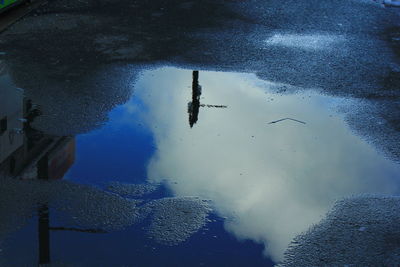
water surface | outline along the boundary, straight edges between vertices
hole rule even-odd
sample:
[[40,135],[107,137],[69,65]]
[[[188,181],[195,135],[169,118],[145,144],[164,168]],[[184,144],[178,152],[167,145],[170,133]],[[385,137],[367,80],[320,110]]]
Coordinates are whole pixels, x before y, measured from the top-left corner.
[[[1,166],[5,176],[2,188],[0,251],[5,266],[35,266],[41,261],[79,266],[270,266],[283,260],[283,255],[293,238],[321,220],[337,200],[353,195],[368,194],[397,195],[398,191],[399,166],[351,130],[346,121],[348,107],[356,108],[363,104],[356,100],[323,95],[314,90],[293,91],[292,87],[258,80],[253,74],[196,71],[167,67],[143,71],[136,82],[132,82],[133,95],[128,102],[113,109],[104,125],[88,133],[61,137],[50,136],[35,129],[35,117],[19,127],[25,130],[25,141],[20,141],[22,147],[32,143],[36,153],[21,154],[17,147],[9,148]],[[21,104],[21,116],[23,96],[3,74],[2,79],[2,104],[17,96]],[[54,149],[47,152],[47,177],[42,176],[43,151],[55,141]],[[28,166],[10,174],[10,156]],[[7,142],[8,130],[0,140],[3,148]],[[11,175],[25,180],[8,180]],[[12,121],[22,123],[17,116]],[[0,112],[15,112],[8,109]]]

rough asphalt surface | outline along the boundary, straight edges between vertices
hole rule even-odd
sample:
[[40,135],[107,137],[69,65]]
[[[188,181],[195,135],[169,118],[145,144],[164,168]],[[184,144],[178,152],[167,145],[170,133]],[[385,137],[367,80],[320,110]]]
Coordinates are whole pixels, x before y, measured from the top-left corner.
[[323,220],[309,229],[308,231],[296,237],[286,252],[286,258],[283,263],[275,267],[323,266],[382,266],[393,267],[398,266],[400,259],[400,250],[398,244],[400,233],[398,225],[400,221],[399,197],[387,197],[369,196],[368,195],[343,199],[336,204]]
[[115,106],[125,102],[130,97],[132,85],[141,70],[161,65],[173,65],[199,69],[245,72],[256,73],[259,78],[277,83],[277,90],[288,93],[292,90],[314,89],[330,95],[359,98],[365,101],[365,109],[348,110],[348,120],[352,128],[396,160],[400,160],[400,60],[400,19],[394,8],[386,8],[371,0],[331,0],[327,1],[311,0],[250,0],[246,1],[234,0],[83,0],[79,1],[53,0],[22,20],[0,35],[0,58],[6,63],[13,80],[17,86],[25,89],[28,96],[41,105],[44,114],[35,126],[58,135],[75,134],[89,131],[106,121],[107,112]]

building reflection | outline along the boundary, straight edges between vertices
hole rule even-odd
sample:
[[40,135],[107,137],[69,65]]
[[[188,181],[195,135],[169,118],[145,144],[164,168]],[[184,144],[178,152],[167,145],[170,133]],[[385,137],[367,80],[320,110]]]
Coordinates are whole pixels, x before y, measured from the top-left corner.
[[[57,180],[63,178],[65,174],[74,163],[75,159],[75,137],[71,136],[59,136],[49,135],[35,129],[32,125],[36,118],[41,115],[40,107],[34,104],[31,100],[26,98],[22,89],[16,88],[8,81],[5,72],[5,68],[0,60],[0,98],[1,102],[0,107],[0,179],[11,177],[17,179]],[[50,227],[50,220],[49,203],[38,203],[37,213],[38,215],[38,242],[39,246],[38,257],[38,262],[39,266],[45,265],[50,263],[50,231],[75,231],[93,233],[104,233],[104,231],[95,229],[81,229],[61,227]]]
[[23,179],[61,179],[67,171],[73,165],[75,158],[75,138],[71,136],[58,136],[48,135],[35,129],[32,125],[36,118],[41,115],[40,108],[25,97],[22,89],[16,88],[6,81],[7,77],[0,73],[0,97],[1,101],[0,110],[0,175],[4,177],[11,177]]
[[200,84],[199,83],[199,71],[193,71],[192,74],[192,101],[188,103],[189,124],[191,128],[197,123],[199,114],[200,107],[215,108],[227,108],[227,106],[223,105],[219,105],[201,104],[200,101],[200,97],[202,92],[202,88]]

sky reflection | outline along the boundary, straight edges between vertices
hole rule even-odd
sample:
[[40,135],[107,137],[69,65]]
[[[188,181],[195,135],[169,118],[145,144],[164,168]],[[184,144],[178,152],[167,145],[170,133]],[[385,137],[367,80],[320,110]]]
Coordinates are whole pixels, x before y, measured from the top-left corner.
[[[337,199],[354,194],[371,193],[396,194],[399,190],[397,182],[399,166],[384,158],[373,148],[350,131],[342,116],[333,111],[339,105],[356,105],[355,101],[333,98],[308,92],[302,94],[280,95],[269,92],[267,83],[260,82],[252,75],[200,71],[199,83],[202,87],[201,104],[197,123],[191,128],[188,122],[188,103],[192,98],[192,71],[165,68],[145,72],[136,85],[135,95],[141,100],[125,104],[126,112],[140,114],[153,134],[156,150],[148,166],[148,179],[154,182],[166,181],[176,196],[193,195],[212,200],[218,213],[227,219],[224,227],[240,239],[249,239],[265,244],[265,253],[277,261],[281,260],[284,251],[291,240],[299,233],[306,230],[310,225],[319,221]],[[288,120],[273,124],[267,124],[283,118],[291,118],[306,122],[306,124]],[[213,108],[206,105],[225,105],[224,109]],[[137,108],[138,103],[146,107],[144,113]]]

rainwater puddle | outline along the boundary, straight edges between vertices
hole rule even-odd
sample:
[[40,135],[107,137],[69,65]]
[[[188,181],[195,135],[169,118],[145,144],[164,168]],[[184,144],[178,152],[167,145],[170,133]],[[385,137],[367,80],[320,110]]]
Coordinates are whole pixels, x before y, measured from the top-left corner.
[[[51,142],[35,141],[35,132],[23,140],[18,139],[19,145],[7,148],[9,129],[1,137],[4,170],[10,167],[10,157],[24,158],[24,164],[32,166],[24,171],[30,180],[17,181],[6,178],[2,186],[0,252],[7,267],[12,263],[34,265],[41,261],[59,263],[68,266],[270,266],[283,260],[284,252],[295,237],[320,221],[338,200],[355,195],[364,194],[398,195],[400,166],[387,159],[373,147],[350,130],[341,108],[360,105],[356,100],[330,97],[311,91],[292,93],[283,86],[278,86],[259,80],[252,74],[193,71],[167,67],[144,71],[135,83],[133,95],[129,101],[110,112],[108,123],[90,133],[61,138],[37,161],[34,156],[44,152]],[[45,172],[52,181],[36,181],[34,176],[43,172],[43,156],[46,155],[47,168]],[[31,149],[38,151],[27,157],[19,151],[27,142],[36,144]],[[11,113],[10,109],[0,109],[0,115]],[[21,249],[26,257],[18,259]],[[5,93],[0,102],[8,97]]]

